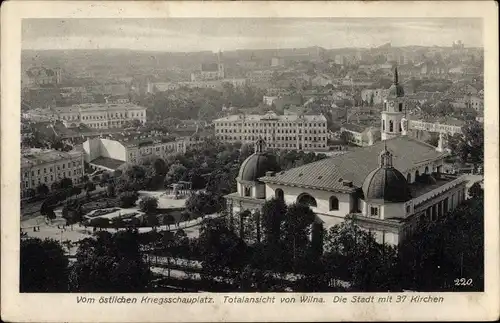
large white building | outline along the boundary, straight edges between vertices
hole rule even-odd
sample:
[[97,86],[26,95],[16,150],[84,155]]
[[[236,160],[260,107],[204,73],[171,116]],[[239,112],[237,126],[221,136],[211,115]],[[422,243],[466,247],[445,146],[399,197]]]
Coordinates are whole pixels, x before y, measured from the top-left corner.
[[49,109],[39,109],[28,111],[24,116],[30,119],[43,118],[51,120],[60,120],[68,127],[74,127],[80,124],[96,129],[119,128],[129,121],[138,120],[142,123],[146,123],[146,108],[130,103],[106,103],[102,104],[92,103],[87,104],[81,104],[65,107],[60,107]]
[[302,114],[284,115],[278,115],[272,112],[262,115],[234,115],[214,120],[216,138],[226,142],[233,142],[252,143],[261,138],[266,141],[267,147],[275,149],[317,151],[327,150],[327,119],[322,115],[306,115]]
[[72,180],[74,184],[79,183],[81,178],[84,174],[84,166],[83,153],[80,151],[63,152],[54,150],[31,149],[22,153],[21,160],[21,198],[29,197],[34,192],[30,190],[35,190],[39,185],[44,184],[50,188],[53,183],[67,177]]
[[[245,210],[254,211],[260,210],[265,201],[274,198],[280,199],[287,204],[300,203],[310,206],[316,215],[316,221],[326,229],[340,223],[347,218],[352,218],[360,227],[373,233],[379,242],[397,245],[419,226],[424,226],[436,220],[455,208],[466,198],[466,186],[467,180],[463,177],[443,173],[444,158],[448,155],[435,147],[405,135],[404,98],[402,88],[398,88],[397,77],[395,81],[381,116],[386,125],[382,130],[383,140],[372,145],[285,171],[280,171],[274,155],[265,152],[265,144],[262,139],[257,142],[256,152],[242,163],[237,180],[237,191],[226,196],[229,212],[233,215]],[[248,217],[246,221],[251,221],[252,217]]]

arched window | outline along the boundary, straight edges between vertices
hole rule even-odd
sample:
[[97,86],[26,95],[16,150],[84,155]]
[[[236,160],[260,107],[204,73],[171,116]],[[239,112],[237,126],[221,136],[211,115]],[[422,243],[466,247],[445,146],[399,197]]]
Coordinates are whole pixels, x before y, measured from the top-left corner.
[[429,169],[427,165],[425,168],[425,169],[424,173],[427,174],[429,174]]
[[297,203],[312,207],[317,207],[317,203],[314,197],[307,193],[303,193],[297,197]]
[[284,201],[284,193],[282,189],[276,189],[275,192],[275,198],[281,201]]
[[415,175],[414,181],[415,180],[416,181],[420,175],[418,170],[416,170]]
[[244,196],[249,197],[251,196],[251,188],[249,187],[244,187]]
[[389,122],[389,132],[393,132],[393,127],[394,129],[393,125],[393,121],[391,119]]
[[336,196],[331,196],[329,201],[330,207],[330,211],[335,210],[339,210],[339,202],[338,198],[334,197]]
[[408,173],[407,176],[407,182],[410,183],[411,183],[411,173]]

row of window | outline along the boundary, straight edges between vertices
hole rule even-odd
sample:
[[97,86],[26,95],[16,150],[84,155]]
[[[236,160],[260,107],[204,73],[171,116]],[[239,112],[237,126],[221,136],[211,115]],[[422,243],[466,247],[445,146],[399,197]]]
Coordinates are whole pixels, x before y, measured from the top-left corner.
[[[81,166],[81,164],[76,162],[77,161],[75,161],[71,162],[65,163],[61,165],[57,165],[57,170],[65,169],[67,164],[67,168],[71,168],[71,164],[74,167]],[[44,167],[43,170],[43,174],[52,173],[54,169],[54,167]],[[25,171],[24,173],[24,177],[28,177],[29,173],[30,172]],[[41,169],[37,169],[37,175],[40,175],[41,173]],[[33,169],[31,172],[31,176],[35,176],[35,172]]]
[[[288,133],[293,134],[297,133],[301,134],[303,130],[299,129],[298,131],[294,129],[289,130],[285,129],[286,130],[278,129],[269,129],[271,130],[267,131],[264,129],[246,129],[242,131],[240,131],[237,129],[216,129],[216,133]],[[325,133],[328,131],[324,130],[304,130],[304,133],[317,134]]]
[[[251,141],[256,140],[259,138],[256,136],[235,136],[217,135],[217,138],[223,140],[238,140]],[[296,137],[290,136],[291,137],[287,136],[281,137],[282,136],[278,136],[271,139],[269,139],[269,141],[268,145],[269,145],[274,141],[295,141],[299,140],[300,141],[301,140]],[[320,137],[312,136],[304,136],[303,139],[305,141],[311,141],[315,142],[320,141],[325,141],[328,139],[324,136]]]
[[[35,185],[43,183],[50,183],[54,182],[55,175],[50,175],[50,178],[49,176],[45,176],[42,178],[38,178],[36,182],[33,178],[31,181],[31,188],[35,187]],[[82,169],[76,169],[71,172],[71,171],[59,173],[57,177],[59,180],[63,178],[66,178],[66,176],[72,176],[81,175],[83,174]],[[30,188],[29,181],[24,181],[23,184],[24,184],[24,188]]]
[[234,126],[242,127],[240,126],[249,127],[300,127],[304,126],[305,127],[325,127],[328,125],[324,122],[320,123],[287,123],[273,122],[247,123],[239,124],[237,123],[219,122],[215,124],[217,125],[215,126],[229,127],[236,127]]
[[[310,207],[317,207],[317,202],[315,198],[311,195],[308,193],[301,193],[297,198],[297,203],[309,206]],[[329,199],[329,210],[331,211],[335,211],[339,210],[339,201],[337,197],[332,195]],[[275,189],[275,197],[280,200],[284,202],[284,194],[283,190],[279,189]]]

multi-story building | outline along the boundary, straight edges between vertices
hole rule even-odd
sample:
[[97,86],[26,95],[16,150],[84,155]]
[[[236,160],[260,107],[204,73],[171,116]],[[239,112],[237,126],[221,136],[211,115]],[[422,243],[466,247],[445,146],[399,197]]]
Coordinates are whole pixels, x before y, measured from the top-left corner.
[[272,112],[262,115],[234,115],[214,120],[216,138],[226,142],[234,142],[251,143],[260,138],[264,139],[267,143],[268,147],[276,149],[301,150],[316,151],[327,150],[327,123],[326,118],[322,115],[278,115]]
[[274,67],[281,67],[285,66],[285,59],[280,57],[273,57],[271,60],[271,66]]
[[355,145],[364,147],[365,146],[372,146],[375,142],[380,141],[380,130],[374,127],[369,127],[357,124],[350,123],[342,124],[340,131],[346,133],[346,138],[347,142]]
[[80,124],[83,124],[91,128],[100,129],[117,128],[123,126],[127,121],[138,120],[145,124],[146,120],[146,108],[129,103],[108,103],[102,104],[91,103],[87,104],[82,104],[65,107],[59,107],[50,109],[34,110],[27,113],[28,118],[43,117],[53,120],[59,120],[63,122],[65,126],[74,127]]
[[84,156],[85,162],[89,163],[92,168],[112,171],[117,169],[124,164],[138,164],[142,158],[152,155],[163,158],[172,153],[181,152],[185,152],[188,147],[203,145],[204,139],[196,136],[186,137],[169,137],[137,134],[133,136],[124,135],[122,136],[115,135],[108,138],[96,138],[90,139],[83,143]]
[[26,198],[33,194],[36,189],[39,185],[44,184],[50,188],[53,183],[67,177],[72,180],[74,184],[78,184],[84,173],[84,164],[83,153],[80,151],[63,152],[54,150],[31,149],[22,153],[21,160],[21,198]]
[[222,58],[222,54],[220,51],[217,56],[217,62],[213,63],[205,63],[201,64],[201,66],[199,70],[191,74],[191,82],[207,81],[223,79],[225,78],[225,70]]

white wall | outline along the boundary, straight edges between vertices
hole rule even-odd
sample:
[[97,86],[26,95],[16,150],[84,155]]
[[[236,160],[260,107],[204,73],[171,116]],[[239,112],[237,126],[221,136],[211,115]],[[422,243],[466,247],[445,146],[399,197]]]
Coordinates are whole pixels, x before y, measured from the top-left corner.
[[[317,208],[311,208],[314,212],[329,215],[333,215],[343,217],[350,213],[353,202],[350,194],[345,194],[322,191],[317,190],[300,188],[294,187],[282,186],[274,184],[266,184],[266,198],[269,199],[275,197],[275,190],[278,188],[282,189],[284,193],[284,197],[286,204],[296,203],[299,195],[303,193],[308,193],[316,199],[317,204]],[[331,196],[335,196],[339,201],[339,210],[334,211],[330,211],[330,204],[329,200]]]
[[100,154],[102,157],[106,157],[115,159],[123,161],[127,161],[126,148],[119,142],[114,140],[104,139],[100,139],[101,143],[100,150]]

